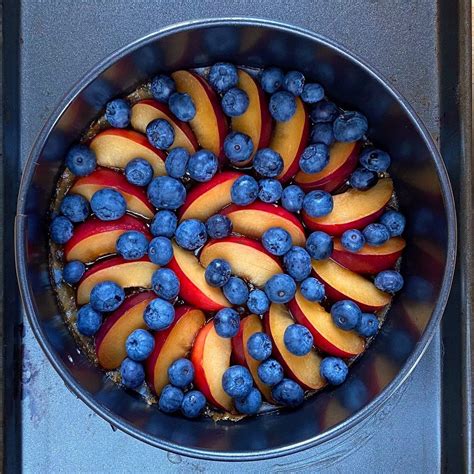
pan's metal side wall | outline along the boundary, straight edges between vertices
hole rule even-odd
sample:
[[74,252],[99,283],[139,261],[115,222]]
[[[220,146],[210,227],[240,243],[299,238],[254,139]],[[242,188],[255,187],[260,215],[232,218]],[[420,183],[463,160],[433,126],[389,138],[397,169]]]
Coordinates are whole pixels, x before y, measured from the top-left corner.
[[20,355],[21,331],[20,305],[16,280],[14,276],[14,241],[13,236],[15,208],[11,201],[18,192],[20,159],[19,158],[19,110],[18,99],[19,85],[18,81],[21,43],[19,2],[15,0],[3,0],[2,20],[3,30],[2,34],[3,46],[2,53],[3,141],[3,165],[1,173],[1,203],[3,211],[0,275],[1,281],[2,327],[3,369],[2,386],[3,438],[0,448],[3,453],[3,473],[21,472],[21,431],[20,427],[21,415],[21,398],[19,377],[21,373],[21,359]]
[[461,121],[461,152],[463,172],[461,176],[461,199],[460,220],[461,226],[460,230],[461,248],[465,257],[461,263],[461,269],[463,281],[462,288],[465,324],[463,334],[463,353],[464,357],[463,372],[463,397],[464,423],[463,428],[464,460],[466,472],[472,472],[474,468],[472,456],[473,439],[472,434],[472,425],[473,403],[472,394],[473,358],[472,349],[474,341],[472,331],[473,286],[472,282],[473,254],[473,189],[472,125],[472,4],[469,0],[461,1],[459,14],[460,22],[459,28],[460,74],[459,80],[460,88],[460,96],[465,99],[460,102]]
[[[471,134],[471,106],[470,21],[470,3],[466,0],[440,2],[439,28],[440,72],[441,130],[440,141],[441,151],[450,175],[459,216],[459,229],[460,249],[455,280],[448,305],[450,316],[443,319],[443,343],[444,347],[443,370],[443,430],[442,456],[444,472],[469,472],[471,468],[471,383],[470,326],[472,255],[471,243],[472,239],[472,187],[470,138]],[[452,54],[456,50],[460,54]]]

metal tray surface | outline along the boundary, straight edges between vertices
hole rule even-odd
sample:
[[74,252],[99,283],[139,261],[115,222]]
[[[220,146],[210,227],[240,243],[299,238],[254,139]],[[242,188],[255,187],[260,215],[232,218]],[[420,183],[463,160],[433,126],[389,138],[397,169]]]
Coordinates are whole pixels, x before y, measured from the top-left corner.
[[[272,460],[234,464],[192,459],[153,448],[113,429],[66,389],[59,377],[46,360],[29,327],[25,324],[21,350],[13,344],[23,321],[11,276],[5,271],[4,290],[12,294],[4,303],[10,319],[4,323],[4,337],[12,337],[5,358],[5,388],[5,472],[117,472],[154,472],[158,465],[160,472],[268,472],[431,472],[467,470],[470,462],[470,421],[466,408],[470,401],[469,394],[468,324],[469,280],[464,279],[470,256],[470,242],[466,236],[470,198],[470,182],[465,173],[469,168],[468,104],[460,102],[455,95],[467,91],[465,66],[459,54],[465,34],[465,20],[469,18],[466,2],[455,3],[447,1],[399,2],[353,0],[349,3],[308,0],[295,3],[278,0],[254,2],[242,0],[222,3],[184,0],[171,6],[163,1],[120,0],[112,2],[66,0],[61,2],[52,1],[22,2],[5,1],[4,9],[5,48],[4,58],[11,66],[5,74],[5,166],[5,196],[15,195],[17,177],[40,128],[62,97],[81,76],[113,51],[147,34],[175,23],[207,17],[254,17],[281,21],[309,29],[338,42],[363,58],[382,72],[411,103],[441,148],[449,171],[461,216],[462,243],[465,251],[444,319],[444,331],[438,331],[428,350],[406,384],[372,417],[328,443],[300,453]],[[5,203],[6,229],[14,214],[14,198]],[[15,360],[22,360],[22,376],[14,365]],[[20,125],[20,135],[16,135],[15,123]]]

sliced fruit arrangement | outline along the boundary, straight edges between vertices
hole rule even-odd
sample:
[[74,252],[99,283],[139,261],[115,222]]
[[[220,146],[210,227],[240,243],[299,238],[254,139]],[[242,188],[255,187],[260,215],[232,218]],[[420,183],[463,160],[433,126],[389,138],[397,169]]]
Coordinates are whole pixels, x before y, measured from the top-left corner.
[[155,176],[160,176],[166,174],[164,165],[165,157],[164,153],[151,145],[145,135],[131,130],[113,129],[108,129],[101,132],[94,137],[90,143],[90,148],[95,154],[98,165],[111,168],[120,168],[124,169],[131,160],[138,157],[144,158],[150,163],[153,168]]
[[195,378],[195,383],[198,388],[212,405],[225,411],[232,412],[233,406],[231,397],[223,390],[222,379],[224,373],[230,366],[230,362],[232,350],[231,339],[220,337],[216,332],[213,322],[209,322],[200,330],[194,344],[191,355],[191,360],[193,363],[196,371]]
[[188,306],[183,306],[176,309],[175,318],[171,326],[165,330],[156,332],[154,348],[146,363],[147,379],[149,385],[158,396],[164,387],[169,383],[168,370],[172,363],[176,360],[187,356],[193,347],[196,336],[205,323],[205,315],[201,310]]
[[392,207],[393,183],[388,174],[390,156],[367,142],[368,121],[360,112],[343,110],[326,98],[322,85],[307,82],[302,72],[268,68],[256,74],[221,61],[204,72],[181,70],[168,75],[158,74],[130,100],[119,98],[107,102],[101,125],[108,124],[87,143],[73,146],[66,155],[66,166],[75,178],[68,192],[63,192],[71,181],[58,183],[62,201],[56,203],[50,229],[52,264],[63,264],[61,280],[53,284],[71,286],[78,307],[75,327],[89,349],[95,347],[98,363],[104,370],[117,370],[123,387],[140,390],[145,382],[158,399],[158,408],[165,413],[181,412],[185,417],[196,418],[208,407],[238,417],[258,414],[263,402],[293,408],[304,402],[305,390],[315,391],[345,382],[350,364],[360,356],[379,329],[381,316],[405,282],[396,267],[406,245],[404,238],[405,217]]
[[406,245],[405,239],[399,237],[392,237],[383,244],[378,246],[365,245],[359,252],[352,252],[344,248],[339,238],[334,240],[334,249],[332,255],[332,259],[344,267],[357,273],[366,274],[376,274],[386,269],[394,268]]
[[325,381],[321,378],[319,368],[321,360],[320,355],[313,349],[304,356],[299,356],[295,355],[288,350],[284,340],[285,332],[294,322],[285,306],[273,303],[264,318],[264,322],[266,331],[273,341],[274,352],[279,361],[285,368],[289,376],[306,389],[311,390],[316,390],[321,388],[325,385]]
[[203,248],[200,255],[200,262],[206,268],[214,259],[223,259],[230,263],[234,274],[243,278],[258,287],[262,287],[272,276],[283,272],[283,268],[278,259],[265,250],[265,248],[257,241],[243,237],[237,236],[226,237],[226,238],[209,241]]
[[219,98],[215,92],[203,77],[194,72],[183,70],[174,72],[171,77],[175,82],[177,91],[181,93],[186,93],[191,97],[195,105],[196,113],[190,124],[198,141],[202,148],[208,149],[213,152],[216,156],[223,157],[223,143],[228,130],[227,120],[223,112],[219,103]]
[[318,189],[330,192],[334,191],[344,184],[357,165],[358,161],[360,147],[360,143],[356,142],[336,142],[331,147],[329,151],[329,159],[328,163],[322,171],[312,174],[305,173],[300,170],[295,177],[295,183],[301,186],[302,189],[306,191]]
[[129,215],[125,215],[119,219],[114,221],[102,221],[96,218],[91,218],[76,227],[74,235],[66,244],[64,248],[64,256],[67,261],[79,260],[85,263],[92,262],[105,255],[116,253],[116,242],[121,235],[128,231],[137,231],[142,233],[151,241],[151,235],[147,227],[142,221]]
[[303,102],[297,96],[296,101],[296,110],[292,118],[285,122],[277,122],[274,128],[270,144],[270,148],[279,153],[283,160],[285,166],[277,178],[282,182],[286,182],[296,175],[299,169],[299,161],[300,157],[308,143],[309,125],[309,118]]
[[326,295],[333,301],[338,301],[347,299],[356,302],[361,309],[369,311],[377,311],[388,305],[391,300],[390,295],[379,290],[372,281],[340,265],[333,260],[329,259],[319,261],[313,260],[312,267],[315,274],[323,283],[325,287]]
[[181,219],[196,219],[205,220],[219,210],[231,203],[231,190],[232,186],[237,179],[244,174],[232,171],[227,171],[218,174],[208,182],[199,184],[192,189],[188,194],[185,202],[178,212]]
[[273,227],[280,227],[284,229],[291,235],[293,244],[303,246],[306,240],[304,228],[296,217],[285,209],[279,206],[262,202],[256,202],[245,206],[240,206],[232,204],[222,210],[221,213],[229,218],[232,222],[234,231],[243,235],[257,239],[261,238],[264,232]]
[[122,257],[113,257],[94,264],[88,269],[79,283],[77,289],[77,304],[82,305],[88,303],[92,289],[99,283],[105,281],[111,281],[124,288],[151,288],[152,275],[159,267],[148,259],[148,257],[144,257],[138,260],[126,260]]
[[271,394],[271,390],[269,386],[262,382],[258,374],[258,369],[260,362],[255,359],[249,354],[248,347],[248,341],[251,336],[255,334],[263,331],[263,326],[262,322],[258,316],[253,314],[245,317],[241,321],[239,332],[232,340],[233,357],[237,363],[248,368],[258,389],[262,392],[266,400],[272,403],[273,401]]
[[380,180],[375,186],[366,191],[362,191],[352,188],[343,193],[333,196],[333,209],[328,215],[321,217],[312,217],[303,211],[303,219],[308,228],[312,230],[318,230],[326,232],[331,235],[339,236],[347,230],[352,229],[361,229],[375,221],[381,216],[393,193],[393,183],[391,179],[387,178]]
[[333,356],[347,358],[355,357],[364,351],[365,347],[364,339],[354,331],[344,331],[335,325],[330,314],[317,302],[311,302],[304,298],[299,290],[297,291],[295,297],[289,304],[289,308],[293,317],[299,323],[307,327],[311,332],[314,338],[315,346],[323,352]]
[[127,356],[125,344],[128,337],[135,329],[146,329],[146,324],[143,318],[143,313],[146,306],[157,296],[151,291],[146,291],[129,296],[118,309],[109,316],[102,325],[96,335],[95,340],[95,348],[99,364],[106,370],[110,370],[118,368]]
[[238,87],[244,91],[249,98],[249,106],[244,114],[232,118],[232,130],[246,134],[250,137],[254,146],[254,150],[249,160],[240,163],[239,166],[246,166],[251,162],[254,155],[257,150],[269,146],[272,130],[272,119],[268,107],[268,102],[263,91],[257,81],[249,74],[242,70],[238,70]]
[[81,177],[75,181],[70,190],[71,193],[75,193],[83,196],[90,201],[93,195],[101,189],[108,188],[112,188],[118,190],[124,198],[127,204],[127,209],[132,212],[147,218],[152,218],[155,212],[154,208],[150,203],[146,195],[145,190],[128,182],[122,173],[109,169],[99,168],[88,176]]
[[168,265],[176,274],[180,281],[180,295],[186,302],[206,311],[216,311],[224,307],[230,306],[230,303],[227,301],[219,288],[211,287],[207,282],[205,278],[205,271],[194,254],[181,248],[177,245],[173,244],[173,250],[174,254],[172,259]]
[[167,105],[153,99],[143,99],[132,106],[131,111],[131,124],[134,129],[144,134],[149,123],[157,119],[163,119],[167,121],[172,125],[175,135],[173,147],[180,147],[184,148],[190,153],[194,153],[199,149],[199,145],[194,134],[188,124],[177,119],[172,113]]

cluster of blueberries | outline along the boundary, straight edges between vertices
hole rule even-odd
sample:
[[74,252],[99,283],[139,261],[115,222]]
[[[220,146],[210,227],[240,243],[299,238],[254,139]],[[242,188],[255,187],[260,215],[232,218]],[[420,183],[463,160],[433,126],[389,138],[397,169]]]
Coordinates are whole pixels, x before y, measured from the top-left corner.
[[[176,359],[167,369],[169,383],[162,390],[159,399],[159,407],[161,411],[168,413],[172,413],[180,410],[183,415],[189,418],[194,418],[200,415],[204,409],[207,402],[205,397],[199,390],[189,389],[194,379],[194,367],[191,361],[184,358]],[[126,349],[128,357],[122,362],[121,369],[122,383],[129,388],[137,388],[144,382],[145,376],[143,367],[139,362],[146,360],[153,350],[154,346],[154,338],[148,331],[141,329],[137,329],[130,334],[126,341]]]
[[[173,257],[172,237],[184,250],[197,251],[209,238],[218,239],[232,235],[232,220],[221,214],[212,215],[205,223],[195,219],[183,220],[179,225],[175,212],[186,200],[186,189],[181,179],[186,175],[197,182],[207,182],[218,172],[218,158],[209,150],[200,150],[191,155],[183,148],[172,148],[168,153],[165,164],[167,175],[154,178],[152,166],[143,158],[134,158],[125,168],[125,177],[130,183],[147,188],[148,199],[158,210],[150,224],[153,239],[149,242],[145,235],[136,231],[125,232],[116,241],[116,252],[127,260],[137,260],[147,254],[152,262],[163,268]],[[262,235],[262,244],[269,253],[282,258],[286,273],[275,275],[266,282],[263,289],[251,288],[239,277],[233,276],[230,264],[222,259],[212,260],[204,272],[208,285],[221,288],[229,303],[240,306],[246,305],[250,312],[261,315],[269,309],[270,302],[287,303],[294,298],[298,283],[302,294],[307,300],[321,302],[325,297],[324,285],[311,275],[311,259],[328,259],[333,251],[333,237],[317,230],[308,236],[305,248],[293,245],[290,234],[283,228],[273,227]],[[329,163],[329,146],[335,141],[354,141],[363,138],[368,128],[366,117],[357,112],[343,112],[333,103],[324,99],[324,89],[318,84],[305,82],[305,76],[296,70],[284,74],[279,68],[267,68],[260,74],[262,89],[271,95],[269,105],[271,116],[278,121],[287,121],[295,114],[297,95],[306,103],[313,104],[311,143],[300,156],[299,167],[305,173],[318,173]],[[281,156],[269,147],[256,151],[251,166],[259,181],[248,175],[241,176],[232,184],[231,197],[233,204],[244,206],[258,200],[269,203],[281,202],[282,207],[293,213],[303,211],[312,217],[323,217],[333,210],[332,195],[319,189],[305,194],[298,185],[283,186],[276,178],[285,167]],[[99,220],[110,221],[120,219],[127,211],[126,201],[118,190],[106,188],[96,192],[89,202],[81,195],[67,194],[49,228],[53,242],[64,244],[73,236],[74,224],[85,221],[92,212]],[[281,364],[271,358],[272,344],[266,333],[255,333],[248,341],[248,353],[261,363],[257,371],[262,382],[272,387],[272,397],[281,404],[295,406],[303,401],[304,391],[295,381],[285,378]],[[194,417],[201,413],[206,403],[204,395],[196,390],[183,391],[193,382],[194,368],[188,359],[179,359],[171,365],[168,372],[170,383],[162,391],[158,405],[165,412],[181,411],[185,416]],[[175,311],[172,303],[179,294],[180,281],[172,269],[160,268],[152,276],[152,287],[157,296],[145,309],[144,320],[149,330],[158,331],[168,328],[174,320]],[[110,280],[97,284],[91,291],[90,302],[78,311],[77,328],[84,336],[93,336],[102,324],[103,314],[116,310],[125,299],[124,289]],[[366,244],[377,246],[403,233],[406,219],[396,210],[387,210],[377,223],[370,224],[361,232],[353,228],[342,235],[341,242],[348,251],[357,252]],[[208,81],[222,97],[222,107],[226,115],[233,117],[243,114],[249,105],[246,93],[237,87],[238,77],[235,65],[219,63],[210,68]],[[154,338],[148,330],[139,329],[130,334],[126,343],[127,356],[120,369],[124,386],[137,389],[143,382],[145,376],[142,363],[154,349]],[[232,366],[225,372],[222,382],[224,391],[234,399],[237,410],[244,414],[256,414],[262,403],[261,393],[254,387],[251,373],[244,366]],[[376,315],[362,312],[353,301],[343,300],[332,305],[331,312],[334,323],[343,330],[355,330],[364,337],[372,337],[379,329]],[[155,99],[167,103],[175,116],[182,121],[191,121],[197,111],[190,95],[176,92],[174,81],[169,76],[159,75],[152,80],[150,89]],[[368,148],[360,154],[359,166],[350,177],[350,186],[360,190],[370,189],[390,164],[390,156],[382,150]],[[244,133],[232,132],[225,139],[224,152],[230,163],[236,165],[247,162],[255,151],[251,138]],[[86,176],[96,169],[94,152],[84,145],[75,145],[66,155],[66,166],[76,176]],[[307,354],[313,346],[313,336],[307,328],[293,323],[285,330],[284,341],[287,350],[298,357]],[[167,120],[159,119],[148,124],[146,131],[149,142],[158,149],[167,150],[174,144],[174,129]],[[234,308],[223,308],[214,317],[215,331],[222,337],[234,337],[239,331],[240,315]],[[106,119],[112,127],[125,128],[130,124],[131,108],[127,100],[115,99],[106,105]],[[321,375],[328,383],[337,385],[345,380],[348,370],[346,363],[337,357],[325,357],[320,366]],[[401,289],[404,281],[398,272],[389,269],[375,276],[375,284],[380,290],[393,293]],[[84,263],[72,260],[63,267],[63,280],[69,284],[78,284],[85,271]]]

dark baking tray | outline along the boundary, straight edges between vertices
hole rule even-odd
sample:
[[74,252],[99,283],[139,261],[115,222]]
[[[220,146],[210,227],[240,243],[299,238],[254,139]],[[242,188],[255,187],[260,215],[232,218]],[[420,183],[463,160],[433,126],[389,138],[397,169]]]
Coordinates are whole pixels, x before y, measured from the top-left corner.
[[277,0],[218,2],[200,0],[175,2],[131,0],[103,1],[24,1],[4,0],[3,5],[3,134],[3,292],[4,472],[91,472],[127,472],[132,470],[170,472],[224,470],[222,463],[189,459],[182,456],[167,454],[111,429],[68,392],[57,375],[45,360],[27,325],[24,332],[13,268],[13,222],[17,189],[22,164],[40,127],[62,96],[79,77],[114,50],[146,34],[174,23],[207,17],[257,17],[286,22],[315,31],[339,42],[378,68],[413,105],[440,146],[450,174],[459,212],[460,257],[455,282],[441,330],[409,380],[386,405],[368,421],[329,443],[295,455],[269,461],[226,465],[225,470],[231,472],[278,471],[361,472],[463,472],[471,469],[471,371],[470,346],[472,195],[471,173],[470,22],[470,2],[449,0],[408,2],[354,0],[350,2],[302,1],[296,3]]

